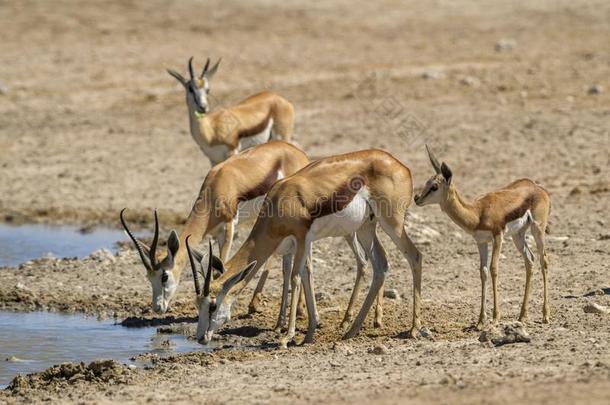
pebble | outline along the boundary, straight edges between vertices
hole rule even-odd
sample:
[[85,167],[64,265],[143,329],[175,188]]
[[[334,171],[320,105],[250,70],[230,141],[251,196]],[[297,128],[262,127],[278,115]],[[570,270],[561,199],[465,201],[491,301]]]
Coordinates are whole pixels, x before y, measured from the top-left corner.
[[90,258],[99,262],[109,262],[114,263],[116,260],[115,256],[107,249],[103,248],[95,251],[90,254]]
[[470,87],[478,87],[480,84],[480,80],[472,76],[465,76],[461,78],[460,83],[463,85]]
[[509,39],[501,39],[496,42],[495,47],[496,52],[500,52],[511,51],[515,48],[516,44],[515,40]]
[[328,301],[332,298],[331,297],[328,293],[324,292],[316,292],[315,294],[315,298],[317,302],[321,302]]
[[442,72],[434,70],[430,70],[423,73],[421,76],[424,79],[431,80],[440,79],[444,77],[444,75]]
[[397,289],[386,289],[384,292],[384,296],[385,298],[394,299],[400,299],[400,295]]
[[8,87],[2,84],[0,84],[0,95],[6,95],[8,92]]
[[587,92],[590,95],[598,95],[602,93],[603,91],[603,87],[600,85],[595,84],[595,85],[590,86]]
[[485,343],[490,343],[494,346],[501,346],[506,344],[519,343],[528,343],[532,340],[529,335],[525,330],[521,322],[515,322],[513,323],[491,328],[491,329],[482,331],[479,337],[479,341]]
[[379,355],[385,355],[389,353],[389,351],[387,347],[385,345],[381,344],[369,349],[369,351],[368,352],[372,354]]
[[15,363],[18,362],[22,362],[23,360],[15,356],[10,356],[4,360],[7,362]]
[[423,326],[424,327],[421,327],[417,333],[417,338],[432,339],[433,339],[433,337],[432,333],[427,327]]
[[583,311],[586,313],[602,314],[606,314],[610,313],[610,311],[607,307],[600,305],[596,303],[588,303],[583,307]]
[[603,234],[599,236],[599,240],[610,240],[610,233],[607,233]]

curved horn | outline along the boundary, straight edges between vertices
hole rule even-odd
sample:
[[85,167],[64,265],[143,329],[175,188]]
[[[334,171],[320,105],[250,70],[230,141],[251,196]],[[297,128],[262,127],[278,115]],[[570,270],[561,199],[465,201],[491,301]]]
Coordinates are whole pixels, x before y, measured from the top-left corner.
[[437,174],[441,172],[441,165],[432,152],[429,146],[426,143],[426,149],[431,163]]
[[189,244],[189,239],[191,235],[188,235],[185,241],[188,254],[192,270],[194,281],[195,291],[197,296],[201,295],[201,290],[198,276],[194,258],[193,257]]
[[200,76],[201,80],[202,79],[208,70],[210,62],[210,58],[208,57],[205,65]]
[[134,236],[129,229],[124,219],[124,212],[127,208],[123,208],[120,212],[120,220],[127,234],[133,242],[145,267],[150,271],[152,271],[152,265],[149,260],[146,256],[145,252],[150,250],[145,246],[138,240]]
[[189,60],[188,66],[191,79],[192,80],[196,79],[195,78],[194,72],[192,64],[193,57],[191,56]]
[[222,59],[223,58],[219,58],[215,65],[210,69],[206,72],[206,76],[210,79],[213,77],[217,70]]
[[210,292],[210,285],[212,274],[212,254],[213,256],[211,240],[210,242],[209,240],[209,247],[208,266],[207,273],[205,277],[204,284],[203,295],[205,296],[209,296]]
[[150,249],[149,258],[150,256],[150,261],[153,267],[156,267],[157,263],[156,256],[156,250],[158,242],[159,232],[159,225],[157,211],[155,208],[154,213],[154,221],[155,219],[154,231],[153,240]]

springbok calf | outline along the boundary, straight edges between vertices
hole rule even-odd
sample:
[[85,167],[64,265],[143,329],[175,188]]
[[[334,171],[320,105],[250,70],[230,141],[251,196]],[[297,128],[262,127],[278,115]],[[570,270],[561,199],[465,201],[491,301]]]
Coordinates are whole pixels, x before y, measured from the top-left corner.
[[[314,162],[293,175],[277,182],[267,194],[256,222],[247,239],[236,253],[226,264],[218,258],[209,261],[215,269],[222,270],[222,275],[212,281],[209,270],[205,281],[206,287],[198,297],[199,317],[196,339],[207,344],[219,327],[229,319],[231,306],[238,295],[272,254],[276,251],[281,254],[295,253],[291,282],[290,318],[287,334],[281,341],[283,347],[294,337],[299,280],[303,278],[309,323],[304,343],[312,342],[318,323],[310,273],[306,265],[313,241],[332,236],[345,236],[356,232],[358,241],[371,262],[374,271],[371,287],[357,316],[344,338],[350,338],[358,333],[373,302],[383,285],[388,266],[385,252],[376,234],[376,222],[387,233],[409,262],[413,273],[413,319],[411,335],[415,336],[420,325],[421,255],[407,235],[405,228],[405,215],[412,198],[412,179],[410,170],[390,154],[379,150],[366,150],[324,158]],[[284,287],[283,302],[288,292]]]
[[209,57],[201,73],[198,77],[194,74],[191,56],[188,65],[191,80],[187,80],[173,69],[167,72],[178,80],[185,88],[191,135],[202,151],[210,160],[213,166],[246,148],[266,142],[272,137],[289,142],[293,133],[294,121],[294,109],[292,104],[282,97],[272,92],[264,91],[251,96],[228,108],[223,108],[210,112],[208,97],[210,90],[210,81],[218,69],[220,60],[209,70]]
[[496,323],[500,318],[497,286],[498,264],[503,240],[503,236],[510,236],[525,262],[526,274],[525,290],[519,320],[524,320],[527,316],[531,284],[533,256],[526,239],[526,231],[530,228],[535,240],[542,270],[544,296],[543,307],[543,323],[549,323],[550,311],[548,303],[547,278],[548,264],[544,238],[551,206],[549,194],[544,189],[528,179],[517,180],[499,190],[484,195],[469,203],[461,196],[452,180],[452,172],[444,161],[441,165],[426,145],[430,161],[436,173],[425,184],[421,193],[415,197],[415,203],[419,206],[431,204],[439,204],[441,209],[459,226],[475,238],[480,255],[481,301],[481,309],[477,327],[482,329],[486,321],[485,303],[486,299],[486,283],[488,275],[488,255],[489,243],[492,242],[491,273],[494,305],[493,319]]
[[[166,256],[158,258],[156,252],[159,234],[159,226],[156,211],[153,240],[151,247],[136,239],[125,222],[123,208],[120,217],[123,227],[133,242],[147,271],[147,275],[152,287],[153,293],[152,305],[155,312],[165,313],[169,308],[171,301],[177,290],[181,274],[187,259],[185,244],[187,236],[192,236],[195,240],[199,241],[209,234],[216,237],[220,246],[220,260],[227,260],[234,236],[235,224],[239,216],[251,214],[257,210],[257,204],[277,180],[294,173],[309,163],[307,156],[297,147],[282,141],[273,141],[252,148],[232,157],[211,169],[204,181],[197,199],[179,237],[175,231],[171,231],[167,242],[168,250]],[[355,242],[355,234],[346,238],[357,259],[357,271],[356,286],[358,287],[364,271],[366,258]],[[255,311],[269,272],[264,269],[249,306],[250,313]],[[287,281],[291,270],[292,255],[284,255],[283,260],[283,270]],[[285,306],[282,306],[276,328],[281,328],[285,321]],[[353,302],[350,302],[344,320],[350,320]],[[377,310],[381,322],[382,304],[378,301]],[[202,255],[194,250],[195,257],[201,262]]]

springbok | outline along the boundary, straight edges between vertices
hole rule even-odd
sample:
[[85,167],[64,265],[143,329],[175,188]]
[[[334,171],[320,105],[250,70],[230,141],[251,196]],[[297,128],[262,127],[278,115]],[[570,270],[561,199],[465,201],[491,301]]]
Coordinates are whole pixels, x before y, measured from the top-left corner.
[[[120,219],[126,232],[133,242],[147,271],[147,276],[151,284],[153,292],[152,305],[155,312],[165,313],[169,308],[171,301],[177,290],[181,274],[187,259],[185,244],[188,235],[200,242],[207,235],[215,236],[220,246],[220,260],[227,260],[234,236],[235,224],[239,216],[251,215],[258,210],[262,198],[277,180],[294,173],[309,163],[307,156],[297,147],[282,141],[272,141],[244,151],[213,167],[206,177],[180,236],[172,229],[167,242],[167,254],[163,257],[158,258],[156,252],[159,236],[159,225],[156,210],[154,214],[154,232],[151,248],[136,238],[129,229],[124,218],[124,208],[120,214]],[[356,288],[364,272],[367,257],[359,250],[355,240],[355,234],[346,238],[357,259],[357,269]],[[268,270],[264,269],[249,306],[249,311],[254,312],[261,299],[261,293],[268,275]],[[288,281],[291,268],[292,256],[286,254],[283,258],[283,270]],[[285,321],[285,306],[283,306],[278,319],[277,329],[281,328]],[[353,302],[350,302],[345,316],[346,320],[350,318]],[[378,301],[377,309],[381,323],[382,304]],[[200,261],[203,255],[194,250],[195,257]]]
[[[412,179],[410,170],[390,154],[380,150],[365,150],[357,152],[328,157],[314,162],[293,175],[277,182],[268,192],[256,222],[245,242],[227,263],[218,258],[210,258],[207,263],[223,273],[218,278],[211,280],[208,274],[205,280],[206,287],[198,297],[199,316],[196,339],[204,343],[209,342],[217,329],[230,318],[231,305],[239,294],[273,253],[285,254],[294,253],[295,258],[291,276],[291,295],[289,324],[287,334],[281,341],[283,347],[295,336],[296,312],[300,277],[303,278],[308,316],[308,329],[304,342],[312,342],[318,323],[310,272],[306,264],[313,241],[332,236],[346,236],[355,232],[359,243],[371,262],[374,272],[371,286],[357,317],[343,338],[350,338],[358,333],[373,302],[383,285],[388,266],[385,252],[376,234],[377,221],[408,260],[413,274],[413,321],[410,333],[415,336],[420,326],[421,274],[421,254],[406,234],[405,215],[412,198]],[[287,300],[287,288],[284,287],[282,301]]]
[[529,179],[516,180],[503,188],[486,194],[471,202],[466,201],[459,193],[453,181],[452,171],[444,161],[441,165],[426,144],[429,159],[436,173],[425,184],[420,194],[415,196],[415,203],[419,206],[431,204],[439,204],[441,209],[460,227],[474,237],[478,247],[480,258],[481,298],[481,308],[477,328],[483,328],[487,319],[485,310],[486,294],[486,283],[488,276],[488,256],[489,242],[493,243],[490,269],[493,289],[493,321],[497,322],[500,318],[497,287],[498,265],[503,240],[503,236],[510,236],[525,262],[526,276],[525,290],[519,320],[523,321],[527,317],[534,257],[526,239],[526,231],[530,228],[536,243],[542,272],[544,297],[543,306],[543,322],[548,323],[550,319],[550,311],[548,301],[547,280],[548,262],[545,247],[545,238],[551,206],[549,194],[541,187]]
[[289,142],[292,136],[294,125],[294,109],[291,103],[277,94],[268,91],[264,91],[251,96],[228,108],[223,108],[210,112],[208,96],[210,91],[210,82],[218,68],[221,59],[209,70],[210,60],[209,57],[200,75],[196,76],[193,69],[191,56],[188,65],[190,80],[186,80],[182,75],[168,68],[168,73],[181,83],[185,89],[191,135],[202,151],[210,160],[213,166],[246,148],[267,142],[271,137]]

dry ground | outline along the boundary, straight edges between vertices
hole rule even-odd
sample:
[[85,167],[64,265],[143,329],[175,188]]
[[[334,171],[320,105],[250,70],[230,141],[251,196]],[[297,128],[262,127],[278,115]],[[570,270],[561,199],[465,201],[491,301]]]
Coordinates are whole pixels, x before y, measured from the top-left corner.
[[[552,324],[541,325],[541,279],[536,272],[528,329],[533,342],[494,348],[478,343],[478,333],[467,329],[476,319],[480,291],[475,244],[434,207],[414,208],[409,227],[424,255],[423,318],[435,340],[407,340],[402,337],[410,322],[410,275],[406,262],[384,237],[393,268],[386,287],[395,288],[407,299],[386,301],[385,326],[377,331],[369,325],[355,340],[340,343],[339,319],[353,282],[354,260],[342,241],[323,241],[315,246],[317,289],[329,298],[320,302],[324,324],[314,345],[278,351],[272,328],[277,307],[278,271],[270,279],[265,310],[252,317],[238,317],[221,336],[228,344],[249,345],[248,350],[228,349],[212,354],[196,353],[157,362],[153,369],[132,371],[128,383],[53,383],[49,386],[0,393],[0,403],[27,400],[98,401],[196,400],[210,402],[395,402],[400,401],[458,403],[484,402],[603,403],[610,401],[610,317],[582,312],[586,303],[610,304],[609,295],[582,296],[610,285],[608,232],[610,203],[610,4],[606,1],[569,1],[499,2],[452,1],[312,2],[240,1],[197,2],[187,1],[18,1],[0,2],[0,216],[7,222],[30,221],[118,226],[118,210],[129,206],[132,218],[149,227],[152,207],[159,207],[164,233],[182,223],[209,167],[188,133],[183,91],[165,71],[168,66],[183,71],[191,54],[199,65],[208,56],[224,58],[212,85],[215,105],[227,105],[262,89],[273,89],[291,100],[297,108],[296,140],[312,157],[376,146],[390,151],[411,168],[418,186],[432,173],[422,145],[428,141],[454,170],[456,184],[468,198],[526,176],[541,182],[553,195],[552,232],[549,238]],[[1,269],[0,307],[20,310],[53,309],[121,317],[148,317],[149,291],[135,253],[124,249],[114,261],[76,260],[39,260],[17,269]],[[524,268],[513,247],[506,243],[500,273],[501,306],[506,320],[517,317],[524,281]],[[192,287],[186,274],[172,316],[193,316]],[[387,345],[388,355],[369,354],[370,347]],[[421,235],[426,226],[438,231],[439,235]],[[498,41],[513,47],[496,51]],[[242,225],[240,239],[249,231]],[[595,84],[601,93],[590,94]]]

